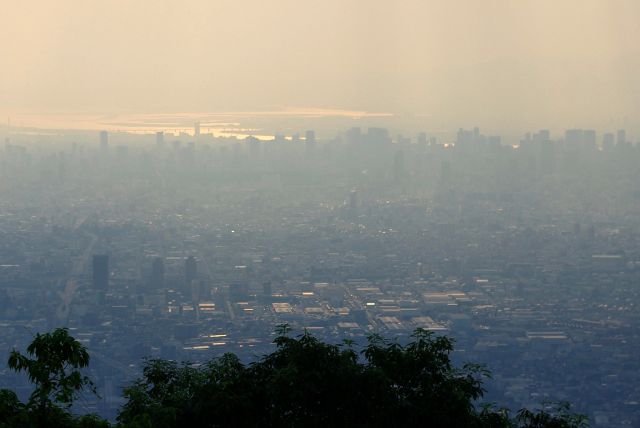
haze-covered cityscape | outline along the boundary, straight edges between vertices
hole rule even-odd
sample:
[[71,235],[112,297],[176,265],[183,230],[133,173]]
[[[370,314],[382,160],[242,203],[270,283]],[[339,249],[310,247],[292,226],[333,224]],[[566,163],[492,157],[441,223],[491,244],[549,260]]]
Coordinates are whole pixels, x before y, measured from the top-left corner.
[[[247,361],[272,350],[275,326],[286,323],[296,331],[306,330],[332,343],[347,339],[361,344],[371,332],[404,340],[418,327],[456,338],[455,360],[485,363],[493,374],[485,399],[518,408],[548,400],[569,400],[597,426],[636,425],[640,402],[638,348],[640,259],[638,230],[640,145],[622,129],[609,132],[573,128],[556,134],[545,129],[525,134],[517,144],[503,144],[500,135],[485,135],[477,128],[459,130],[454,136],[437,138],[427,131],[406,137],[383,128],[351,128],[322,139],[311,130],[268,138],[213,137],[196,122],[190,132],[143,134],[108,132],[13,133],[6,138],[1,158],[0,349],[25,348],[34,333],[65,325],[92,352],[91,374],[102,396],[82,403],[85,410],[113,417],[122,403],[121,388],[139,375],[144,356],[196,362],[232,351]],[[30,387],[25,377],[3,369],[0,384],[28,395]]]
[[5,1],[0,12],[0,428],[379,428],[640,428],[640,3],[636,0],[322,0],[58,0],[49,2]]

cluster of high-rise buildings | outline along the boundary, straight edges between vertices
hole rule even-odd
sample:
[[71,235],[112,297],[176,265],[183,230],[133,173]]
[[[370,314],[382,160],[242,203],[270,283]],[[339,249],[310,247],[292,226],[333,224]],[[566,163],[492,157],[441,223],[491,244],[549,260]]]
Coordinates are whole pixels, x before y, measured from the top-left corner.
[[[65,325],[87,346],[92,358],[90,370],[102,398],[84,405],[112,417],[121,403],[121,388],[137,376],[144,356],[199,362],[234,351],[246,362],[272,350],[275,326],[288,323],[296,334],[306,329],[330,343],[350,339],[359,347],[372,332],[405,342],[416,327],[456,338],[455,361],[483,362],[492,372],[487,399],[516,407],[535,406],[546,399],[568,400],[591,417],[593,427],[637,425],[640,399],[637,356],[640,255],[638,170],[640,150],[624,133],[598,135],[590,130],[569,130],[555,138],[547,130],[525,135],[520,144],[505,145],[500,137],[483,135],[479,129],[459,131],[451,141],[422,133],[412,139],[381,128],[353,128],[331,139],[320,139],[310,130],[301,137],[278,136],[272,140],[216,138],[201,132],[197,135],[72,134],[57,136],[14,135],[0,154],[0,349],[24,348],[34,332]],[[28,394],[28,381],[0,367],[0,384]]]

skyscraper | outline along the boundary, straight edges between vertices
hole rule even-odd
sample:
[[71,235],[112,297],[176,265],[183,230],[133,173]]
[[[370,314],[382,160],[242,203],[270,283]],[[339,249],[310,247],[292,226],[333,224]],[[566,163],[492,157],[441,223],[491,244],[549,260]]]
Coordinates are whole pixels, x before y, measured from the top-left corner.
[[541,130],[537,131],[539,132],[533,134],[533,142],[536,143],[546,143],[550,141],[550,131],[545,129]]
[[369,146],[379,147],[387,145],[391,142],[391,137],[390,139],[388,129],[375,127],[371,127],[367,129],[366,141]]
[[349,210],[352,214],[355,214],[357,210],[358,206],[358,201],[357,192],[355,189],[350,191],[348,204]]
[[108,133],[107,131],[101,131],[100,134],[100,149],[102,153],[106,153],[108,150],[108,143],[109,138]]
[[197,263],[195,257],[191,256],[185,260],[184,275],[185,273],[185,289],[189,291],[191,290],[191,285],[192,281],[196,279],[197,275]]
[[263,290],[263,295],[266,297],[271,297],[272,293],[272,285],[271,281],[265,281],[267,282],[263,282],[262,286]]
[[157,257],[153,259],[150,281],[150,288],[155,289],[159,289],[164,287],[164,283],[165,269],[164,262],[162,257]]
[[570,147],[577,147],[582,145],[584,140],[584,131],[581,129],[569,129],[565,131],[565,136],[564,140],[566,144]]
[[163,147],[164,145],[164,132],[160,131],[156,132],[156,145],[159,147]]
[[305,139],[306,143],[315,143],[316,139],[314,130],[307,130],[305,133]]
[[100,255],[93,255],[92,263],[93,277],[93,288],[99,290],[105,290],[108,288],[109,276],[109,256],[104,254]]
[[315,150],[316,142],[315,131],[311,130],[307,130],[305,134],[305,154],[306,158],[313,158]]

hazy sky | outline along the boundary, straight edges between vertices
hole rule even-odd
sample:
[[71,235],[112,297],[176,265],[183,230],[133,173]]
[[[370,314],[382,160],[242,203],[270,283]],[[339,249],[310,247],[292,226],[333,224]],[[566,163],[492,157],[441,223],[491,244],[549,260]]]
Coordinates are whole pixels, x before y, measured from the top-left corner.
[[17,116],[26,112],[119,113],[251,111],[296,107],[375,111],[419,116],[435,124],[483,125],[489,127],[588,126],[637,128],[640,108],[640,4],[639,0],[470,0],[466,1],[392,0],[177,0],[98,0],[4,1],[1,6],[0,35],[0,114]]

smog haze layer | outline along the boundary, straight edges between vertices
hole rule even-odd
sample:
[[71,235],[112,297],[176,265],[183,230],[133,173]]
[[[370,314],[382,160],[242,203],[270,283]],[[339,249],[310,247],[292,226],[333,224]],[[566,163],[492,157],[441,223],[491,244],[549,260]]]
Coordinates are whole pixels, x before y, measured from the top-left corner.
[[[0,113],[28,126],[49,126],[41,115],[60,114],[94,114],[219,113],[319,109],[390,114],[410,125],[452,129],[467,123],[495,130],[518,132],[540,126],[555,128],[585,127],[638,129],[640,53],[638,19],[640,6],[635,0],[603,1],[465,1],[457,2],[368,0],[330,0],[314,2],[288,0],[258,1],[89,1],[62,0],[55,2],[5,2],[0,30]],[[69,121],[60,121],[54,127],[74,127]]]
[[[492,403],[516,416],[566,400],[596,428],[640,427],[640,77],[640,0],[251,0],[5,0],[0,7],[0,426],[11,408],[17,419],[35,415],[29,397],[47,397],[8,361],[14,350],[28,352],[35,336],[63,327],[87,349],[92,360],[85,371],[99,395],[83,394],[61,416],[93,414],[112,422],[188,427],[195,408],[206,426],[251,426],[244,404],[256,402],[274,416],[306,415],[311,424],[287,422],[287,426],[342,426],[308,411],[255,379],[272,378],[290,394],[327,390],[326,401],[302,399],[332,416],[346,414],[353,397],[367,403],[358,410],[374,421],[373,407],[394,423],[368,423],[357,414],[355,426],[404,426],[389,409],[420,409],[445,415],[436,396],[493,424],[482,404]],[[362,377],[357,355],[366,357],[379,334],[393,353],[424,334],[455,339],[451,370],[444,376],[413,362],[398,354],[390,358],[403,364],[390,378]],[[323,358],[298,358],[306,368],[276,364],[311,381],[288,380],[251,363],[281,360],[270,356],[285,339],[273,339],[285,326],[309,344],[311,335],[352,368],[344,371]],[[218,391],[198,381],[223,379],[198,370],[229,354],[263,374],[246,384],[251,372],[238,371],[245,394],[236,395],[234,386]],[[151,361],[180,374],[157,377],[195,381],[130,393],[130,387],[143,387]],[[481,385],[455,368],[468,361],[493,373],[473,401],[458,400]],[[444,395],[396,382],[395,373],[417,385],[431,384],[406,373],[420,372],[456,387]],[[240,404],[237,423],[219,423],[222,395]],[[317,388],[325,373],[307,369],[321,360],[338,382],[335,388]],[[402,416],[429,426],[481,426],[450,421],[433,424],[409,411]],[[260,397],[268,395],[296,409],[280,411]],[[150,413],[135,414],[137,399],[152,404]],[[144,398],[161,390],[176,392],[167,399]],[[378,405],[375,397],[392,397],[399,405]],[[427,406],[404,399],[405,394],[426,399]],[[154,424],[151,412],[174,422]],[[367,381],[351,383],[343,372]],[[174,397],[189,403],[179,410]],[[171,362],[190,362],[180,369]]]

